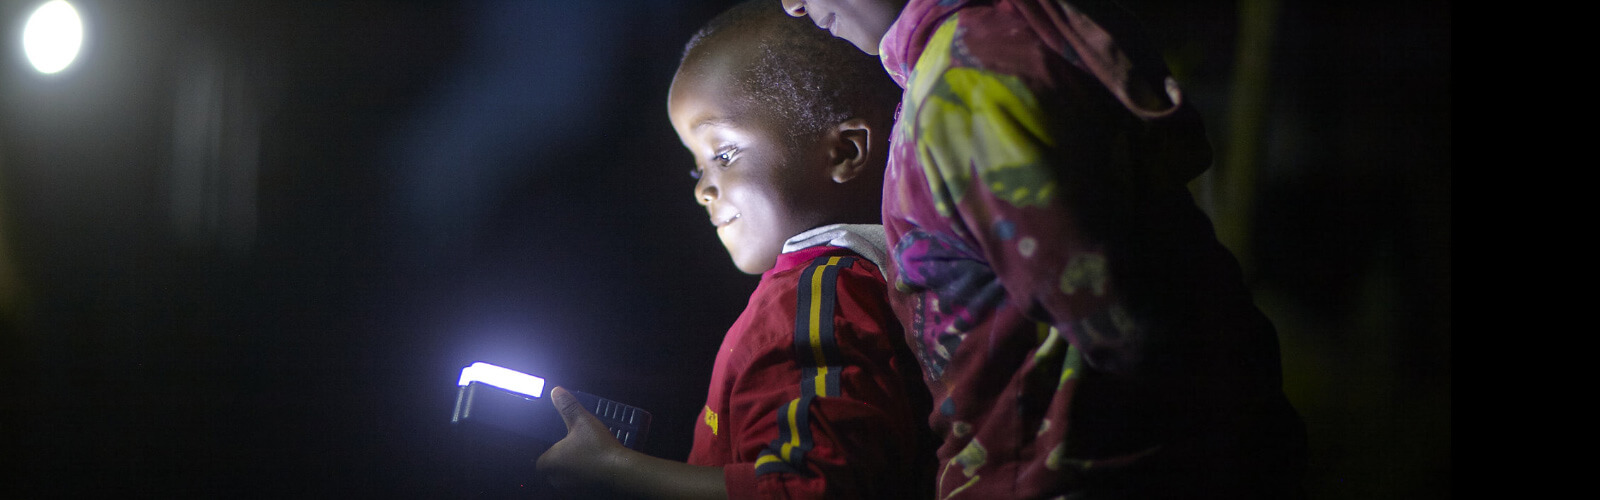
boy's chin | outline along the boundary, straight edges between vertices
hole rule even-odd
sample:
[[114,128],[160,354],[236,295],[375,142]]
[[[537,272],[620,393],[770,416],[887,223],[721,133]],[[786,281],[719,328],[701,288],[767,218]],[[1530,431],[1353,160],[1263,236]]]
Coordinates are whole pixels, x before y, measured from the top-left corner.
[[735,266],[743,273],[753,275],[759,275],[773,268],[776,264],[776,254],[766,255],[741,255],[730,251],[730,255]]
[[775,259],[762,263],[758,262],[754,263],[735,261],[735,266],[743,273],[751,275],[760,275],[771,269],[775,266]]

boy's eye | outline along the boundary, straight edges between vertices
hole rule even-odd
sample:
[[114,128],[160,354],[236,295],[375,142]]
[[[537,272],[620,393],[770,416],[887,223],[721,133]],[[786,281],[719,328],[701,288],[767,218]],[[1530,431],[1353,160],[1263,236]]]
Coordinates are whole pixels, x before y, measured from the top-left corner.
[[728,149],[721,152],[714,156],[713,161],[722,166],[726,167],[731,161],[732,154],[736,151],[732,149]]

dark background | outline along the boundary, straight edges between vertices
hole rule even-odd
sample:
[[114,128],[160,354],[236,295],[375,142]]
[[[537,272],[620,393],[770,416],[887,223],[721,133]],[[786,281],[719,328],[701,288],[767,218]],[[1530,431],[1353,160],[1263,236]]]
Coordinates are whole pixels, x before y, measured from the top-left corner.
[[[473,486],[459,466],[473,455],[449,423],[459,368],[479,360],[535,372],[556,381],[645,407],[657,415],[650,453],[684,459],[716,346],[756,282],[733,268],[691,195],[690,160],[666,122],[664,97],[684,40],[728,1],[76,1],[87,31],[84,51],[66,72],[41,76],[23,58],[19,33],[36,1],[0,0],[0,423],[0,497],[456,497]],[[1128,0],[1200,107],[1219,151],[1218,167],[1192,186],[1246,266],[1258,303],[1280,327],[1287,389],[1311,430],[1313,498],[1448,498],[1451,494],[1451,11],[1447,1],[1364,2]]]

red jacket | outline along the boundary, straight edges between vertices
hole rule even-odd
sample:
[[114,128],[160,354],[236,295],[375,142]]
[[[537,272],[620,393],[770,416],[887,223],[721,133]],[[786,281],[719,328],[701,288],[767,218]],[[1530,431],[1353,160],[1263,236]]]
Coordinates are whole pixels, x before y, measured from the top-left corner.
[[922,418],[928,409],[926,391],[921,387],[918,366],[903,343],[903,334],[887,303],[885,281],[875,264],[846,248],[818,246],[779,255],[775,268],[764,273],[746,308],[727,334],[717,356],[705,407],[695,428],[695,441],[688,463],[703,466],[724,466],[729,498],[925,498],[932,495],[928,478],[933,462]]

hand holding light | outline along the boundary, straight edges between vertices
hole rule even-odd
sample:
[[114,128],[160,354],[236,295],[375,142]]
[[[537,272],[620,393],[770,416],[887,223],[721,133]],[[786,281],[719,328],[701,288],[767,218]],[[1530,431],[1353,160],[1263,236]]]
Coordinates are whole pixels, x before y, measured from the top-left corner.
[[557,386],[550,393],[550,399],[567,427],[567,435],[538,458],[536,468],[554,485],[565,490],[605,489],[606,483],[614,479],[619,468],[624,467],[629,455],[642,455],[624,447],[615,439],[607,426],[587,410],[571,393]]
[[695,466],[654,457],[623,447],[601,420],[587,410],[577,397],[558,386],[550,392],[550,398],[568,428],[568,435],[539,457],[536,464],[538,470],[552,485],[581,497],[606,497],[688,499],[727,499],[722,467]]

